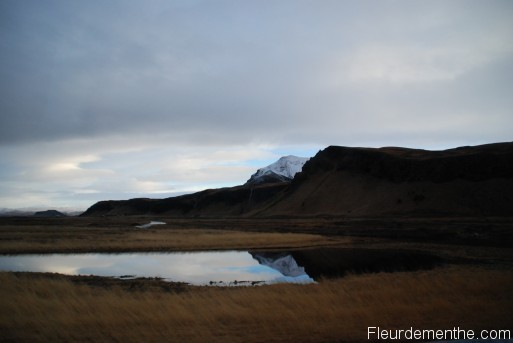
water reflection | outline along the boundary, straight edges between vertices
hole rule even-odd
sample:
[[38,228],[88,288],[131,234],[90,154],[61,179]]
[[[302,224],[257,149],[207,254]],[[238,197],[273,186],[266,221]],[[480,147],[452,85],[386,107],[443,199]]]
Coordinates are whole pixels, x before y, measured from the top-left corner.
[[308,283],[313,281],[295,261],[292,257],[281,256],[275,261],[271,256],[261,256],[241,251],[228,251],[222,252],[164,253],[134,253],[112,254],[65,254],[0,256],[0,270],[11,271],[50,272],[72,275],[89,275],[121,277],[129,275],[135,277],[160,277],[167,280],[185,282],[197,285],[212,284],[229,284],[290,282]]
[[281,253],[251,253],[252,257],[259,262],[262,266],[267,266],[281,273],[284,276],[280,279],[284,282],[305,282],[309,283],[314,281],[306,272],[304,267],[299,266],[294,258],[291,254]]
[[155,225],[163,225],[167,224],[165,222],[157,221],[150,221],[149,223],[141,225],[135,226],[137,228],[145,229]]

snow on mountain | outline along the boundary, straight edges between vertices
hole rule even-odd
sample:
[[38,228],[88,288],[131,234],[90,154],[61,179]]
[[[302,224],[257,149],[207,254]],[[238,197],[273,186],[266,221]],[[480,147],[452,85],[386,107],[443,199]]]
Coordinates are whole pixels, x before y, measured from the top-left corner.
[[290,155],[288,156],[282,157],[277,161],[263,168],[258,169],[256,173],[251,176],[247,183],[248,184],[255,184],[271,182],[280,182],[289,181],[293,179],[296,173],[300,172],[302,170],[303,166],[310,158],[300,157]]

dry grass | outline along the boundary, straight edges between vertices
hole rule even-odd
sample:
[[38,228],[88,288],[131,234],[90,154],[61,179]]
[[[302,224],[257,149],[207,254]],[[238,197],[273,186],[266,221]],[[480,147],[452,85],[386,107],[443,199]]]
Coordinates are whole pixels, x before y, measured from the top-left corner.
[[[298,233],[248,232],[208,228],[182,228],[179,224],[171,223],[164,225],[160,225],[147,229],[138,229],[134,226],[139,222],[117,222],[115,226],[108,223],[93,223],[86,221],[66,219],[39,223],[35,220],[19,223],[0,223],[0,249],[0,253],[44,253],[67,252],[88,252],[155,251],[243,249],[292,247],[305,247],[350,242],[350,238],[330,238],[319,235]],[[148,218],[140,221],[140,223],[149,222]]]
[[[10,219],[0,220],[0,253],[47,252],[194,250],[227,249],[286,248],[337,245],[383,245],[396,248],[413,247],[451,257],[479,256],[502,270],[460,266],[420,272],[350,276],[342,279],[324,281],[314,285],[278,285],[249,288],[167,287],[156,285],[137,287],[138,291],[119,283],[110,283],[108,287],[101,287],[96,284],[77,283],[70,278],[36,277],[32,274],[0,273],[0,341],[41,342],[51,341],[204,342],[343,342],[366,341],[367,327],[438,329],[458,327],[473,329],[513,329],[513,298],[512,294],[513,278],[511,250],[471,246],[466,247],[429,243],[423,244],[371,238],[328,237],[306,233],[331,231],[330,222],[322,220],[308,221],[227,221],[219,220],[197,221],[163,220],[169,224],[145,229],[137,229],[133,227],[159,218],[116,217],[118,218]],[[297,230],[304,233],[282,233]]]
[[7,273],[0,273],[0,337],[7,341],[35,342],[43,341],[212,342],[292,342],[366,341],[367,326],[378,326],[389,329],[409,327],[435,329],[459,327],[470,329],[513,329],[513,297],[511,291],[513,284],[513,270],[490,270],[466,267],[451,267],[437,270],[408,273],[359,275],[335,280],[328,280],[312,285],[278,285],[249,288],[196,288],[180,293],[172,293],[160,291],[129,292],[120,288],[110,289],[74,284],[67,280],[47,278],[35,278]]

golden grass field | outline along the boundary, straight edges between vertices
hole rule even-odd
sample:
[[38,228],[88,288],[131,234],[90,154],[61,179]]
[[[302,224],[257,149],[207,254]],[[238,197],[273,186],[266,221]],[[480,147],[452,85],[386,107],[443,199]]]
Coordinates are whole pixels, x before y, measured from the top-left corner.
[[[240,249],[295,247],[306,247],[341,243],[351,241],[346,238],[330,238],[318,235],[295,233],[251,232],[217,229],[205,229],[200,227],[184,228],[176,224],[159,225],[146,229],[139,229],[135,228],[136,221],[120,221],[113,225],[91,225],[91,223],[69,218],[60,224],[54,220],[47,223],[39,224],[32,221],[17,223],[0,224],[0,253],[39,253],[62,252],[93,252],[97,251],[108,252],[133,251],[174,251]],[[149,221],[145,219],[138,222],[143,223]]]
[[324,280],[317,284],[305,285],[286,284],[267,286],[230,288],[206,287],[195,287],[182,292],[147,291],[133,292],[119,288],[108,289],[92,286],[74,284],[65,279],[37,278],[0,272],[0,336],[3,341],[38,342],[101,341],[132,342],[367,342],[367,326],[376,326],[389,329],[401,328],[450,329],[456,326],[468,329],[511,329],[513,322],[511,314],[513,303],[511,288],[513,284],[513,270],[494,270],[472,267],[450,267],[423,272],[357,275],[334,280]]
[[[0,341],[7,342],[226,342],[367,342],[367,326],[377,326],[387,329],[450,329],[457,327],[476,330],[485,329],[513,329],[513,256],[511,248],[486,247],[402,241],[397,239],[383,239],[299,233],[278,233],[274,228],[275,222],[268,222],[266,230],[258,231],[259,222],[252,222],[256,230],[235,230],[240,223],[226,223],[215,221],[194,224],[178,221],[144,230],[134,229],[134,225],[150,221],[144,218],[100,219],[66,219],[57,220],[0,220],[0,253],[48,252],[126,251],[240,249],[261,249],[334,246],[347,247],[413,248],[464,261],[425,271],[349,275],[343,278],[325,279],[316,284],[302,285],[283,284],[252,287],[201,287],[181,285],[162,287],[163,282],[140,280],[135,288],[122,281],[82,282],[80,278],[34,273],[0,273]],[[293,224],[308,228],[311,222]]]

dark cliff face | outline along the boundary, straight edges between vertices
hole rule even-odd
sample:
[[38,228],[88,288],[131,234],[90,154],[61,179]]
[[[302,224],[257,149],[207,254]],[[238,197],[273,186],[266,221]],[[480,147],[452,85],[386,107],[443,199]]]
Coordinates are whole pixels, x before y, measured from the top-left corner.
[[332,216],[473,216],[512,216],[513,210],[513,143],[499,143],[479,146],[458,148],[441,151],[429,151],[391,147],[375,149],[369,148],[352,148],[331,146],[317,153],[315,157],[308,161],[276,205],[263,211],[261,215],[290,216],[298,214],[309,216],[327,215]]
[[513,143],[497,143],[493,144],[471,147],[463,147],[440,151],[430,151],[392,147],[375,149],[369,148],[354,148],[331,146],[320,152],[303,166],[303,173],[294,181],[298,183],[308,175],[333,170],[357,173],[395,182],[422,181],[445,182],[457,179],[473,181],[481,181],[493,178],[513,178]]
[[438,151],[430,151],[391,147],[375,149],[371,148],[355,148],[331,146],[321,151],[309,160],[290,183],[239,186],[230,188],[209,190],[168,199],[134,199],[123,201],[102,201],[89,208],[83,215],[127,215],[158,214],[185,217],[288,216],[293,217],[326,215],[335,216],[513,216],[513,143],[498,143]]

